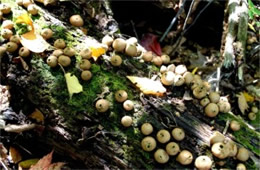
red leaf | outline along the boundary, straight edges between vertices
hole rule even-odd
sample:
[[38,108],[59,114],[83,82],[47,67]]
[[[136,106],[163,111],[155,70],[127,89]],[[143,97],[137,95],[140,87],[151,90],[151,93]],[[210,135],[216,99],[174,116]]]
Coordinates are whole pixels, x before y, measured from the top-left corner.
[[141,40],[141,44],[146,50],[151,51],[160,56],[161,54],[162,56],[162,51],[160,45],[157,40],[158,37],[156,35],[149,33],[146,34],[145,33]]

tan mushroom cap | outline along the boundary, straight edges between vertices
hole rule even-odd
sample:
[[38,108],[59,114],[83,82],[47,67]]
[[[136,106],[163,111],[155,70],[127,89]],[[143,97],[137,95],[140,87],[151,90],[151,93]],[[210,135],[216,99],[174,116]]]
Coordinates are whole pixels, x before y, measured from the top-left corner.
[[142,123],[141,130],[142,134],[146,135],[150,135],[153,131],[153,127],[152,124],[148,123],[144,123],[143,125]]
[[156,145],[156,141],[153,137],[149,136],[146,136],[148,137],[143,138],[142,142],[141,140],[141,145],[143,150],[149,152],[155,149],[157,144]]
[[154,157],[157,162],[161,164],[167,163],[169,160],[169,156],[165,150],[163,149],[157,149],[155,153],[154,152]]
[[163,129],[159,131],[158,131],[156,136],[157,140],[161,143],[167,143],[170,139],[171,135],[170,135],[169,131],[168,131],[164,129]]
[[207,170],[211,169],[212,164],[212,160],[207,156],[206,155],[202,155],[202,156],[197,157],[195,161],[195,167],[199,169],[200,170]]
[[191,152],[187,150],[184,150],[180,152],[177,157],[176,160],[183,165],[187,165],[191,164],[193,160],[193,156]]

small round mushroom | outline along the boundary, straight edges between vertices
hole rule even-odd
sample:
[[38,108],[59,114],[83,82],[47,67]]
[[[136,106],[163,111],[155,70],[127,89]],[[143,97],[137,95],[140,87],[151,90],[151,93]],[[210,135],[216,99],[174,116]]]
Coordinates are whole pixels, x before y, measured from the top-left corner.
[[170,139],[171,136],[170,135],[169,131],[168,131],[164,129],[163,129],[159,131],[158,131],[156,136],[157,140],[161,143],[167,143]]
[[238,122],[234,120],[233,119],[230,123],[230,126],[231,130],[236,131],[240,130],[240,126],[239,122]]
[[147,62],[148,62],[152,61],[153,57],[153,53],[150,51],[146,51],[148,52],[144,52],[142,55],[142,59]]
[[185,81],[183,77],[184,76],[179,75],[175,75],[174,80],[174,86],[179,86],[183,85]]
[[54,56],[58,57],[63,54],[63,50],[59,49],[55,50],[54,50],[52,54]]
[[133,57],[137,56],[137,49],[136,45],[132,44],[128,44],[127,42],[125,49],[125,53],[129,56]]
[[123,107],[126,111],[130,111],[134,109],[134,105],[132,101],[131,100],[127,100],[123,103]]
[[210,102],[209,98],[206,97],[200,100],[201,107],[202,106],[204,107],[209,104]]
[[29,6],[28,4],[27,10],[30,14],[35,15],[39,14],[38,13],[38,10],[36,5],[34,4],[30,4]]
[[6,45],[6,50],[11,53],[15,52],[18,48],[18,45],[16,43],[12,42],[8,42]]
[[0,46],[0,60],[1,58],[2,57],[3,57],[7,50],[5,46]]
[[199,170],[210,170],[212,165],[212,161],[208,156],[204,155],[197,157],[195,161],[195,167]]
[[242,163],[238,163],[236,167],[236,170],[247,170],[246,166]]
[[21,47],[19,50],[19,55],[22,57],[28,57],[30,54],[30,50],[29,49],[25,47]]
[[156,142],[154,138],[150,136],[148,136],[142,139],[144,140],[141,141],[141,145],[143,150],[149,152],[155,149],[156,147]]
[[88,48],[85,48],[81,50],[79,54],[83,59],[91,59],[92,55],[92,51]]
[[180,152],[176,159],[177,161],[183,165],[187,165],[191,164],[191,163],[193,160],[193,156],[191,152],[187,150],[184,150]]
[[82,27],[84,24],[84,22],[81,16],[79,15],[72,15],[69,20],[71,24],[72,25],[78,27]]
[[164,73],[167,72],[167,67],[164,65],[163,64],[160,68],[160,73]]
[[4,14],[9,14],[11,11],[11,6],[7,3],[4,3],[0,4],[0,11]]
[[108,46],[111,46],[114,40],[111,36],[107,35],[105,35],[102,39],[102,44],[104,44]]
[[89,70],[85,70],[81,72],[81,76],[82,80],[87,81],[91,79],[92,78],[92,74]]
[[207,95],[207,91],[206,88],[202,85],[201,85],[199,86],[197,86],[193,91],[194,98],[195,96],[197,99],[201,99],[203,98]]
[[23,5],[26,9],[30,4],[33,4],[32,0],[23,0]]
[[226,146],[229,148],[229,155],[227,156],[232,157],[233,157],[237,155],[238,149],[236,143],[229,139],[230,140],[225,141]]
[[138,40],[134,37],[132,37],[128,39],[125,41],[129,44],[137,45]]
[[0,22],[3,18],[3,14],[0,10]]
[[123,52],[125,50],[126,46],[126,41],[125,40],[121,38],[118,38],[114,40],[112,44],[112,48],[113,47],[115,51],[119,52]]
[[212,103],[218,103],[220,99],[220,97],[219,93],[215,92],[210,92],[209,94],[209,98]]
[[217,131],[216,131],[211,135],[210,139],[210,143],[211,145],[215,143],[222,142],[224,142],[225,138],[225,136],[221,133]]
[[130,127],[131,126],[133,122],[132,117],[128,116],[124,116],[123,118],[122,116],[121,123],[124,127]]
[[258,108],[255,106],[254,105],[251,109],[252,112],[257,113],[258,113]]
[[156,161],[157,162],[161,164],[167,163],[169,159],[169,155],[167,153],[164,149],[157,149],[155,153],[154,152],[154,157]]
[[105,99],[99,99],[96,103],[96,105],[95,105],[98,112],[102,112],[102,113],[107,111],[109,108],[109,101],[108,101]]
[[161,66],[163,62],[162,61],[161,57],[157,56],[155,58],[154,56],[152,62],[157,66]]
[[20,39],[19,35],[14,35],[10,37],[10,42],[13,42],[17,44],[20,44]]
[[179,128],[174,128],[172,131],[172,135],[175,140],[180,141],[184,139],[185,137],[185,133],[183,129]]
[[23,0],[16,0],[16,4],[20,6],[24,5],[23,4]]
[[46,40],[51,38],[53,35],[53,31],[49,28],[45,28],[40,32],[42,33],[40,33],[42,37]]
[[13,21],[9,20],[5,20],[4,22],[3,20],[2,27],[2,28],[12,30],[14,26],[14,25]]
[[74,56],[76,53],[75,49],[70,47],[66,47],[63,51],[64,55],[66,55],[70,57]]
[[180,148],[178,144],[174,142],[169,142],[166,146],[166,153],[167,151],[168,155],[173,156],[177,155],[180,151]]
[[183,75],[186,71],[187,73],[187,67],[184,65],[177,65],[175,69],[175,73],[179,75]]
[[66,44],[64,40],[62,39],[57,39],[54,43],[54,47],[58,48],[59,49],[64,49],[66,46]]
[[171,64],[167,66],[167,71],[172,71],[174,73],[175,72],[175,68],[176,68],[174,64]]
[[254,120],[256,119],[256,113],[252,112],[251,111],[248,115],[248,118],[253,121]]
[[170,57],[169,56],[164,54],[164,55],[161,56],[161,57],[163,64],[169,64],[170,62]]
[[183,74],[183,75],[185,82],[185,84],[189,85],[189,83],[190,85],[193,80],[193,74],[190,72],[188,71]]
[[201,86],[203,86],[203,81],[201,79],[197,78],[195,80],[195,76],[197,75],[195,75],[191,83],[191,88],[193,91],[196,87]]
[[175,75],[172,71],[168,71],[164,73],[163,74],[161,78],[161,81],[164,85],[169,86],[173,84],[174,82]]
[[80,66],[79,64],[80,69],[85,70],[89,70],[91,68],[91,64],[89,60],[85,59],[83,59],[80,64]]
[[46,61],[47,61],[47,64],[51,67],[56,67],[58,63],[58,60],[56,56],[55,56],[52,55],[48,57]]
[[1,34],[1,36],[5,39],[9,39],[12,35],[13,37],[13,32],[11,30],[7,29],[2,29]]
[[208,104],[205,108],[205,112],[206,116],[211,117],[216,117],[219,112],[219,110],[218,106],[214,103],[212,103]]
[[242,147],[238,149],[238,152],[236,158],[241,161],[244,162],[248,160],[249,158],[249,152],[246,148]]
[[122,63],[122,58],[118,55],[113,55],[110,60],[110,63],[114,66],[120,66]]
[[66,67],[70,65],[71,64],[71,60],[70,57],[64,55],[60,55],[62,56],[59,56],[58,61],[58,63],[62,65],[64,67]]
[[142,124],[141,128],[141,132],[145,135],[150,135],[153,131],[153,126],[149,123],[145,123],[143,124]]
[[127,101],[128,96],[127,92],[124,90],[119,90],[115,92],[115,97],[116,101],[121,103],[125,101],[126,99]]
[[220,100],[217,105],[218,105],[219,109],[219,111],[223,113],[227,113],[231,110],[231,106],[229,102],[227,101],[222,101]]
[[225,144],[221,142],[216,142],[218,143],[214,143],[211,149],[212,152],[214,156],[220,159],[224,159],[228,157],[230,153],[229,148]]

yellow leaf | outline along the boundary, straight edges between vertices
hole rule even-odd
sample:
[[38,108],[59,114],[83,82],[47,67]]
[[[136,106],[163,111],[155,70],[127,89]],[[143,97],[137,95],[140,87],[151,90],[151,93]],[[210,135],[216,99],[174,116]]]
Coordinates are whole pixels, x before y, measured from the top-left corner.
[[90,47],[90,48],[92,52],[92,56],[95,61],[99,58],[97,57],[99,57],[104,54],[105,54],[106,50],[105,48],[101,47]]
[[49,44],[42,38],[43,37],[37,34],[32,33],[34,32],[28,32],[24,34],[21,37],[21,44],[25,47],[29,49],[31,51],[35,53],[41,53],[45,51],[48,48]]
[[195,75],[196,71],[197,73],[198,67],[195,67],[192,72],[193,75]]
[[21,23],[19,24],[24,23],[31,26],[32,30],[34,30],[33,22],[28,14],[29,13],[25,13],[17,17],[16,23]]
[[74,93],[79,93],[83,91],[83,87],[82,86],[79,82],[76,76],[74,75],[71,76],[71,73],[66,73],[65,76],[66,81],[69,94],[70,98],[71,98]]
[[248,24],[249,28],[255,32],[256,32],[256,31],[253,25],[249,23]]
[[243,93],[241,92],[238,96],[238,104],[239,108],[243,115],[244,113],[245,115],[245,110],[247,110],[249,106],[248,105],[245,97]]
[[29,169],[31,166],[36,164],[39,160],[40,159],[27,159],[29,160],[21,161],[18,165],[18,166],[25,169]]
[[40,113],[42,112],[37,109],[35,109],[35,111],[31,114],[28,116],[33,119],[34,119],[39,123],[44,123],[44,117],[42,113]]
[[127,76],[128,79],[133,83],[145,94],[149,95],[149,94],[158,96],[162,96],[166,91],[165,87],[162,85],[160,81],[156,81],[146,78],[131,76]]
[[9,153],[12,159],[15,164],[22,160],[21,154],[20,153],[16,148],[12,147],[9,148]]
[[243,94],[247,102],[254,102],[254,97],[248,93],[247,92],[243,92]]

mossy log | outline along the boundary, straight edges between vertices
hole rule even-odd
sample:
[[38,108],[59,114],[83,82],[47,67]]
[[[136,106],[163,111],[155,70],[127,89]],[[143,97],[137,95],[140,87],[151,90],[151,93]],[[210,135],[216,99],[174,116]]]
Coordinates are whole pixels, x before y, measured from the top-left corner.
[[[187,87],[170,87],[167,95],[162,97],[146,96],[140,95],[140,91],[127,80],[126,76],[131,75],[148,77],[159,69],[151,64],[141,63],[138,58],[132,58],[122,55],[124,62],[119,68],[111,67],[106,58],[100,57],[98,61],[92,64],[91,70],[94,75],[90,82],[79,81],[83,86],[83,93],[75,94],[70,100],[63,72],[60,68],[50,68],[46,63],[46,54],[35,54],[26,61],[30,68],[28,71],[24,70],[21,64],[12,62],[15,56],[9,54],[4,57],[1,63],[2,76],[6,77],[0,81],[11,86],[11,106],[16,115],[8,110],[2,110],[3,119],[8,123],[15,123],[20,124],[34,121],[27,117],[36,107],[45,115],[44,125],[38,124],[35,130],[24,132],[23,135],[8,133],[1,129],[1,136],[9,136],[9,140],[28,150],[33,153],[39,153],[35,150],[48,152],[53,148],[60,157],[59,161],[68,161],[67,166],[72,168],[115,169],[153,169],[157,168],[164,169],[177,169],[194,168],[193,164],[184,166],[176,162],[176,157],[172,157],[168,163],[163,165],[156,163],[153,158],[153,153],[144,152],[141,148],[140,142],[144,136],[140,132],[141,123],[148,122],[153,123],[154,129],[152,136],[156,136],[156,132],[161,129],[166,129],[170,131],[177,126],[183,128],[186,134],[184,141],[179,143],[181,148],[190,150],[195,157],[204,154],[208,155],[217,162],[210,152],[209,139],[213,129],[223,131],[227,120],[235,119],[241,122],[242,130],[234,134],[228,132],[226,135],[251,151],[251,157],[246,163],[247,169],[258,169],[257,159],[259,155],[259,133],[253,130],[240,119],[233,115],[221,113],[215,120],[204,117],[203,108],[198,104],[198,100],[187,101],[183,100],[184,93],[189,91]],[[66,42],[76,47],[77,43],[89,38],[79,30],[65,24],[60,20],[65,20],[52,13],[53,6],[46,10],[42,10],[44,18],[49,20],[46,25],[55,23],[56,27],[51,27],[56,30],[57,35],[65,37]],[[114,92],[120,89],[126,90],[130,99],[135,102],[135,110],[130,112],[125,111],[120,103],[115,102]],[[98,113],[94,107],[95,101],[100,98],[105,98],[111,102],[110,110],[105,113]],[[133,126],[126,128],[121,125],[120,120],[123,115],[133,115]],[[64,71],[72,73],[80,78],[80,71],[76,67],[76,58],[70,67]],[[224,167],[234,169],[238,161],[229,158]],[[92,36],[98,39],[103,36],[102,28],[97,31],[93,25],[93,32],[91,31]],[[59,3],[58,8],[69,8],[70,2]],[[158,144],[158,148],[165,148],[163,144]],[[213,167],[220,168],[215,163]]]

